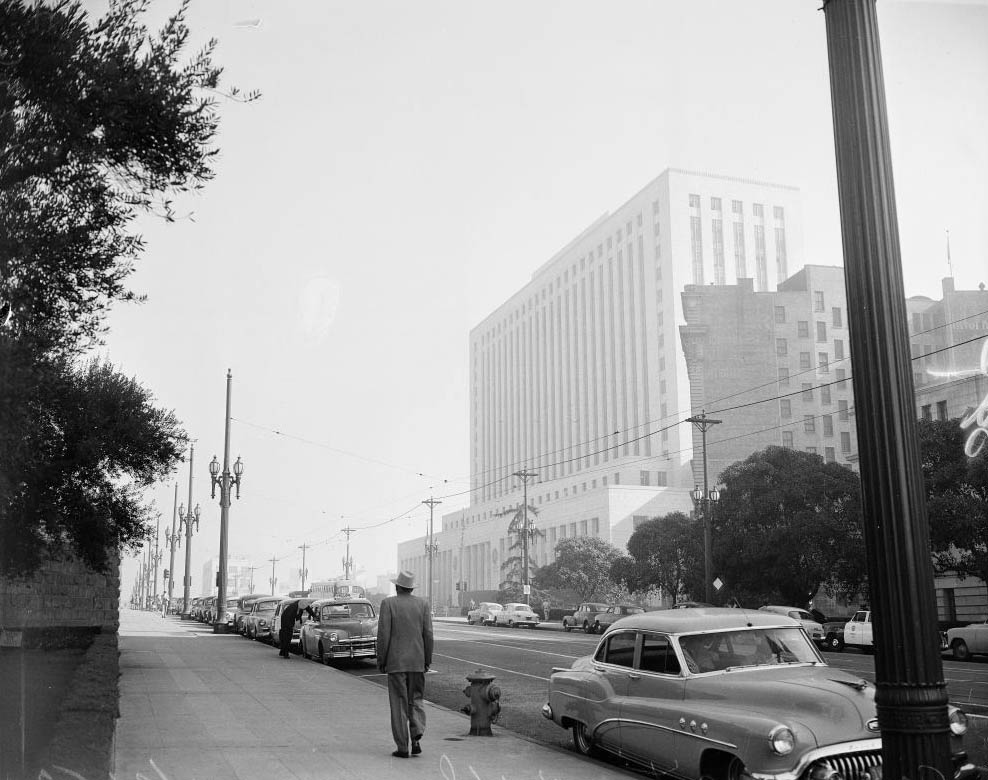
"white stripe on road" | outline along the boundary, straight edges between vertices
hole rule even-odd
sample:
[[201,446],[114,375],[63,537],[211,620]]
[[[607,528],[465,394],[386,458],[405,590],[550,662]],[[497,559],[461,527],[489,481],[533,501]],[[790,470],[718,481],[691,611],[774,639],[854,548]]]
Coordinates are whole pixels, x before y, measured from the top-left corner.
[[[516,675],[528,677],[547,682],[549,678],[529,674],[510,669],[507,669],[483,663],[482,665],[483,669],[492,669],[505,672]],[[442,654],[433,654],[437,657],[442,657],[472,665],[481,663],[475,660],[470,660]]]

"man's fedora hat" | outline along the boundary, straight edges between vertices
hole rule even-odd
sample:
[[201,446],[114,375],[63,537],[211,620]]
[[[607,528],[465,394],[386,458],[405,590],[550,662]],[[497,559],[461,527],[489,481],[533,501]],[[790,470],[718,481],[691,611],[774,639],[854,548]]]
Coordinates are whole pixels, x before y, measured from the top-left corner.
[[407,570],[403,570],[391,581],[396,585],[408,589],[414,589],[415,587],[414,574]]

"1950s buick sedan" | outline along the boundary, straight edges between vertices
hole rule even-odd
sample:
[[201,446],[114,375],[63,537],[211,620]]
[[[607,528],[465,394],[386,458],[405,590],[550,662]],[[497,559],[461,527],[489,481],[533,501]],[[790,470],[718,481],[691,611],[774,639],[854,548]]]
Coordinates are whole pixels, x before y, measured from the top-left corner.
[[[576,660],[570,669],[553,668],[543,715],[571,732],[576,749],[587,756],[599,748],[673,777],[720,780],[862,780],[881,777],[881,745],[872,684],[826,664],[797,621],[777,614],[737,609],[698,608],[645,613],[620,619],[603,635],[593,655]],[[964,713],[950,707],[951,746],[958,774],[971,772],[960,743],[968,725]]]

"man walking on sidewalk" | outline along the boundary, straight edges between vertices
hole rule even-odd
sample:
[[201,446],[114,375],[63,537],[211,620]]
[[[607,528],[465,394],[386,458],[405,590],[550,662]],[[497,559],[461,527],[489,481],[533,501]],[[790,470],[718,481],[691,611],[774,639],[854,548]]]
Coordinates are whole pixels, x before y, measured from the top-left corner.
[[[409,571],[402,570],[394,580],[397,595],[386,599],[381,603],[377,639],[377,660],[380,671],[388,674],[388,686],[392,732],[397,748],[391,755],[404,758],[421,753],[420,740],[424,733],[426,722],[424,705],[425,674],[431,665],[433,648],[433,631],[430,606],[426,600],[411,594],[415,586],[414,575]],[[409,737],[412,746],[409,752]]]

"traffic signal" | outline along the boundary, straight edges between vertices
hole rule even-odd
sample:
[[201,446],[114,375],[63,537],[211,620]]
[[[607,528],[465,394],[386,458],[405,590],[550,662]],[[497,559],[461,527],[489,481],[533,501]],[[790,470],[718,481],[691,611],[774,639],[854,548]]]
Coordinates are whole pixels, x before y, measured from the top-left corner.
[[164,575],[163,573],[164,580],[166,583],[169,579],[169,575],[170,573],[168,568],[164,569]]

